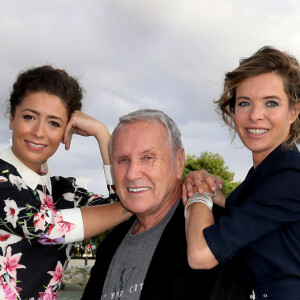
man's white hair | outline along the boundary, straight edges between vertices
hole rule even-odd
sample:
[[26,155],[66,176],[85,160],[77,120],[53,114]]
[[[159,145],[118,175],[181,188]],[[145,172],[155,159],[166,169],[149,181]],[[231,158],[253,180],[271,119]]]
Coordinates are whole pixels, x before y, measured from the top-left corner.
[[168,136],[168,143],[172,153],[172,157],[174,157],[178,150],[183,147],[181,139],[181,133],[178,127],[174,121],[163,112],[159,110],[151,109],[139,109],[141,110],[134,111],[130,113],[119,118],[119,122],[112,133],[110,145],[110,151],[112,155],[113,148],[112,148],[114,136],[116,132],[119,128],[125,124],[132,123],[138,121],[144,121],[159,122],[164,125],[167,130]]

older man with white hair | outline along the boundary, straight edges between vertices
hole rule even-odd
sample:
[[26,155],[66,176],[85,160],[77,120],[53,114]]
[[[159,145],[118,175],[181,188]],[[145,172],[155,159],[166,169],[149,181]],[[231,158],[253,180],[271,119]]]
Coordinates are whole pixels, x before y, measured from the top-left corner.
[[183,207],[181,199],[181,179],[185,163],[185,155],[181,140],[181,134],[174,121],[161,111],[148,109],[133,112],[121,118],[112,135],[111,154],[116,190],[121,202],[127,209],[135,214],[131,219],[115,228],[98,248],[96,261],[82,299],[120,299],[124,300],[145,299],[212,299],[225,300],[228,287],[232,288],[231,284],[225,286],[220,281],[223,271],[221,267],[210,270],[193,270],[188,266]]

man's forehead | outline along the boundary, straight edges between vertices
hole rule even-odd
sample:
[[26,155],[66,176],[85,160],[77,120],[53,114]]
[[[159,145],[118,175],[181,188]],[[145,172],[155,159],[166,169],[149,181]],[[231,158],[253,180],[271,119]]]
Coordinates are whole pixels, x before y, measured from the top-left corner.
[[149,121],[143,120],[124,124],[118,128],[114,135],[113,146],[113,152],[120,152],[133,151],[141,154],[149,152],[156,152],[161,150],[163,144],[168,145],[168,135],[164,125],[159,122]]

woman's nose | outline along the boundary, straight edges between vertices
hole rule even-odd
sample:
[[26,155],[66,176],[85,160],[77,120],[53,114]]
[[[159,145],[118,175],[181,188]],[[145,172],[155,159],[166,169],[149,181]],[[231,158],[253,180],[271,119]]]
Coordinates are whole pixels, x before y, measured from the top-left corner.
[[44,136],[44,124],[42,122],[38,121],[38,123],[37,121],[34,127],[33,126],[32,134],[39,138]]
[[252,105],[250,113],[249,118],[254,121],[263,119],[264,117],[264,110],[262,106],[260,105]]

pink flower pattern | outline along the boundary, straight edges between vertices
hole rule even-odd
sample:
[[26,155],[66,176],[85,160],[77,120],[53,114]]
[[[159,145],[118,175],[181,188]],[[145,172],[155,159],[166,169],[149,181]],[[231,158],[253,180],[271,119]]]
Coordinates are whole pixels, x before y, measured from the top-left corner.
[[57,237],[55,238],[61,237],[65,235],[75,229],[76,225],[72,223],[68,222],[65,222],[63,219],[61,212],[57,212],[54,219],[54,225],[49,232],[49,236],[50,238]]
[[48,195],[39,190],[37,190],[37,191],[39,195],[39,197],[42,203],[45,207],[47,209],[51,209],[55,208],[55,202],[54,204],[53,199],[51,195]]
[[45,292],[41,292],[39,297],[38,300],[53,300],[57,299],[57,293],[54,293],[53,288],[51,287],[49,288],[47,288]]
[[5,253],[6,251],[6,247],[9,245],[19,242],[22,238],[18,236],[12,234],[12,233],[5,231],[1,229],[0,230],[0,246],[2,249],[2,253]]
[[[44,300],[57,299],[65,268],[71,254],[72,244],[65,245],[65,235],[75,229],[75,224],[64,221],[60,209],[66,209],[91,204],[108,203],[116,196],[106,199],[98,197],[75,185],[75,179],[58,177],[51,177],[52,188],[54,192],[51,196],[46,188],[42,191],[32,189],[26,186],[24,181],[17,172],[15,168],[0,159],[0,202],[2,211],[0,219],[0,299],[13,300],[17,299]],[[34,279],[30,276],[34,274]]]
[[2,268],[0,272],[0,275],[7,273],[13,278],[16,280],[16,275],[17,277],[16,271],[17,269],[22,268],[26,268],[25,266],[18,263],[20,260],[22,253],[18,253],[13,255],[11,255],[12,250],[11,247],[8,247],[7,250],[6,257],[0,256],[0,264]]
[[55,271],[49,271],[48,274],[52,275],[52,278],[48,286],[53,286],[60,283],[62,280],[64,273],[66,262],[63,267],[61,263],[59,260],[56,266]]
[[44,207],[42,206],[41,205],[40,211],[35,214],[34,215],[34,223],[35,231],[40,230],[44,231],[45,229],[46,222],[45,218],[45,214],[46,212]]
[[12,278],[11,278],[9,283],[3,281],[1,277],[0,286],[0,299],[10,300],[14,300],[18,299],[18,293],[22,290],[16,286],[16,283],[14,279]]
[[4,211],[6,212],[6,216],[5,220],[6,220],[11,223],[12,223],[13,227],[16,228],[16,223],[18,219],[18,216],[19,212],[24,208],[19,208],[14,200],[9,199],[5,199],[7,200],[4,200],[6,207],[5,205]]

